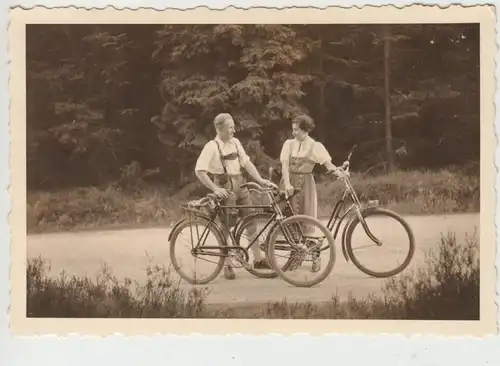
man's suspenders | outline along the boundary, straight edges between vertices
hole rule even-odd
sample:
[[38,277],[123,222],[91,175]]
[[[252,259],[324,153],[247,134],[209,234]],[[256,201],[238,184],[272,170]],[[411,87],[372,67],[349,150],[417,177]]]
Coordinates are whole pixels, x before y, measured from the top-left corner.
[[225,160],[221,149],[219,144],[217,140],[214,139],[214,141],[216,144],[219,152],[220,160],[222,164],[223,168],[225,174],[228,175],[228,173],[226,167]]

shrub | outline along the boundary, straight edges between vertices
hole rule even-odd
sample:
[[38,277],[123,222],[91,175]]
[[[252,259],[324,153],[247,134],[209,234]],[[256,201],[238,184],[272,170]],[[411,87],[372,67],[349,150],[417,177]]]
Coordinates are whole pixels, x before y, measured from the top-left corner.
[[411,319],[452,320],[479,320],[479,308],[480,278],[478,244],[474,238],[466,238],[464,245],[458,245],[454,234],[449,233],[446,237],[442,236],[437,255],[431,252],[426,259],[427,266],[399,279],[392,278],[388,280],[385,286],[385,297],[393,305],[394,311],[398,318]]
[[68,190],[55,193],[50,192],[39,192],[28,195],[28,230],[33,231],[43,231],[47,229],[58,230],[64,230],[78,228],[95,228],[111,226],[133,225],[138,226],[153,223],[169,223],[177,219],[181,213],[178,201],[172,198],[167,192],[156,189],[145,189],[140,192],[133,194],[114,187],[103,189],[92,187]]
[[[174,196],[168,189],[151,187],[139,189],[135,192],[112,186],[102,189],[94,187],[80,188],[58,192],[29,192],[27,209],[28,231],[32,232],[94,228],[153,225],[164,224],[169,225],[179,219],[182,213],[179,206],[187,200],[199,197],[206,193],[206,189],[200,188],[200,184],[193,183],[187,185]],[[362,203],[377,198],[382,205],[393,209],[402,214],[428,214],[473,211],[479,211],[479,177],[443,170],[438,172],[398,172],[375,177],[364,178],[356,174],[352,174],[352,182]],[[319,212],[320,216],[329,216],[340,193],[341,183],[324,179],[317,182]]]
[[[411,171],[407,172],[401,171],[374,177],[365,178],[358,174],[351,174],[351,182],[359,198],[363,202],[370,200],[379,200],[380,204],[393,209],[402,214],[430,214],[475,211],[479,211],[480,195],[479,191],[480,183],[479,176],[469,175],[456,171],[442,170],[438,172],[418,171]],[[318,198],[321,203],[319,208],[322,215],[330,214],[335,201],[339,196],[342,187],[340,182],[336,183],[323,179],[318,185]]]
[[166,318],[184,318],[197,317],[203,313],[206,291],[195,288],[186,293],[180,289],[179,284],[172,281],[170,273],[165,267],[151,266],[147,267],[147,282],[143,285],[135,284],[129,279],[125,279],[124,283],[119,283],[108,268],[104,267],[97,276],[97,280],[93,281],[87,277],[79,277],[73,276],[69,279],[64,272],[56,279],[50,278],[47,274],[50,268],[44,260],[40,258],[29,261],[27,269],[27,317],[44,317],[127,318],[157,317]]
[[130,278],[120,284],[105,267],[95,282],[86,277],[68,277],[63,273],[57,278],[47,277],[48,268],[42,259],[30,260],[27,269],[27,295],[28,317],[61,317],[176,318],[180,317],[227,318],[297,318],[374,319],[479,320],[479,266],[478,247],[475,238],[467,239],[465,245],[458,244],[454,235],[449,235],[441,239],[438,251],[429,253],[425,267],[385,281],[382,298],[372,295],[358,300],[350,295],[346,301],[340,301],[337,295],[332,296],[331,300],[320,303],[302,302],[291,303],[285,300],[263,304],[223,305],[206,305],[208,293],[204,288],[193,288],[187,293],[181,290],[178,282],[172,281],[170,271],[162,267],[148,266],[146,284],[133,286]]

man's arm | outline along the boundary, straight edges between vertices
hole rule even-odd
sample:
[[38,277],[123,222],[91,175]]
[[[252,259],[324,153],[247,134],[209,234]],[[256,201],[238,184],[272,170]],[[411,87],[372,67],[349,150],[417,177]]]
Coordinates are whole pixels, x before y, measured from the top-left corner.
[[224,199],[228,198],[231,193],[229,192],[224,188],[218,186],[211,180],[206,171],[202,170],[196,170],[195,173],[199,180],[209,189],[219,197]]
[[196,163],[195,170],[195,174],[202,184],[213,192],[217,194],[226,195],[224,189],[216,185],[210,178],[207,173],[210,163],[216,152],[214,149],[213,143],[209,142],[204,147]]
[[202,170],[196,170],[195,173],[197,177],[201,182],[202,184],[213,192],[217,192],[216,191],[219,187],[211,180],[206,171]]
[[249,159],[244,166],[245,169],[251,176],[256,182],[262,185],[268,182],[266,181],[268,180],[263,179],[260,175],[254,164],[253,164]]
[[246,153],[242,145],[238,139],[235,139],[240,156],[240,161],[241,165],[250,175],[255,181],[261,185],[274,185],[273,183],[267,180],[262,178],[259,173],[255,166],[250,160],[249,156]]

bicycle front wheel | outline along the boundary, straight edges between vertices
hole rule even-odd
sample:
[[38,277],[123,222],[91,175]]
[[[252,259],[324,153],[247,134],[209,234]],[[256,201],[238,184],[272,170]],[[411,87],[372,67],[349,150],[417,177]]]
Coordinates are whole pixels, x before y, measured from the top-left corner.
[[334,240],[330,231],[319,220],[307,215],[294,215],[283,220],[275,225],[269,237],[268,244],[268,258],[277,274],[285,281],[290,284],[297,287],[310,287],[318,284],[325,280],[332,270],[334,266],[336,258]]
[[364,273],[370,276],[378,278],[385,278],[393,276],[403,271],[410,263],[414,255],[415,249],[415,239],[412,230],[407,222],[398,214],[392,211],[381,208],[371,208],[361,212],[362,220],[357,216],[349,225],[346,230],[346,250],[349,257],[357,268]]
[[220,231],[214,223],[202,218],[197,218],[193,219],[187,219],[175,228],[172,234],[170,242],[170,260],[176,272],[185,280],[191,284],[207,284],[217,277],[223,268],[225,260],[228,254],[228,249]]

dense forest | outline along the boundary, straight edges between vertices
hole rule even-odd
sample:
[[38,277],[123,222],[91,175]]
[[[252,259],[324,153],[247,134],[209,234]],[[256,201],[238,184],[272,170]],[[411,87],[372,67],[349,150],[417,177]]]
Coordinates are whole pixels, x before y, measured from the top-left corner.
[[[50,190],[68,187],[98,185],[143,178],[172,187],[179,187],[192,179],[194,162],[203,145],[214,136],[213,117],[222,111],[234,115],[238,137],[263,173],[278,158],[282,143],[290,135],[292,118],[299,113],[308,113],[317,125],[311,136],[325,144],[336,164],[340,164],[353,144],[358,145],[353,161],[353,170],[365,172],[393,159],[398,169],[433,169],[479,161],[479,92],[479,26],[475,24],[434,25],[123,25],[28,25],[27,30],[27,168],[29,189]],[[387,134],[389,124],[392,153],[388,154]]]

